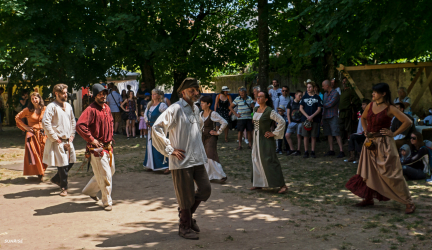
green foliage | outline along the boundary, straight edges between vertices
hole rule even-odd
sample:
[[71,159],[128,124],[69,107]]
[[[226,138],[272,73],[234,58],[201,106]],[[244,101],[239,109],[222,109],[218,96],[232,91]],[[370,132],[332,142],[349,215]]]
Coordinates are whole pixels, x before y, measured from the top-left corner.
[[[258,60],[257,1],[235,0],[197,0],[183,1],[175,0],[153,1],[139,0],[95,1],[79,0],[73,1],[15,0],[0,2],[0,75],[10,76],[10,85],[16,85],[20,88],[51,85],[62,82],[74,87],[83,86],[106,79],[105,73],[111,76],[120,75],[119,69],[141,72],[144,80],[153,86],[163,84],[174,85],[174,90],[186,76],[196,77],[204,84],[209,84],[212,75],[248,73],[246,81],[251,82]],[[269,4],[270,54],[270,71],[295,77],[303,70],[310,69],[316,82],[335,75],[335,67],[340,63],[351,65],[405,61],[430,61],[432,48],[432,15],[429,9],[429,1],[419,0],[386,0],[380,1],[358,0],[315,0],[311,1],[295,0],[279,0]]]

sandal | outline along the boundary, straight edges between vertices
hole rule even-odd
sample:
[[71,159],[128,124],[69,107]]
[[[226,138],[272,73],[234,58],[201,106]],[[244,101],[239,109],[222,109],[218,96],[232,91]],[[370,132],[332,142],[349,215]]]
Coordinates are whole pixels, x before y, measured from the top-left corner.
[[242,146],[240,146],[236,149],[238,150],[242,150]]
[[162,173],[166,174],[170,174],[170,170],[168,169],[167,169]]
[[63,197],[67,196],[67,190],[66,189],[62,189],[61,193],[59,195]]
[[287,187],[285,186],[283,187],[281,187],[278,192],[278,194],[283,194],[287,192]]
[[225,142],[229,142],[230,141],[226,138],[225,137]]
[[228,177],[222,177],[224,178],[220,179],[221,184],[222,183],[226,182],[227,178]]
[[252,146],[248,145],[248,149],[252,149]]
[[261,187],[254,187],[250,188],[250,190],[260,190],[263,188]]

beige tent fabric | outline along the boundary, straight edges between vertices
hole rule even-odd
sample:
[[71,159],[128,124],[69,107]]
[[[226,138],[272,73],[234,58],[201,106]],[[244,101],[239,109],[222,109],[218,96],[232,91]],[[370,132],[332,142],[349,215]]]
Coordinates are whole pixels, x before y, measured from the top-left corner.
[[[403,176],[403,172],[395,142],[393,138],[385,136],[373,139],[377,147],[376,151],[367,150],[365,146],[363,147],[359,162],[359,166],[357,172],[364,180],[367,186],[384,196],[404,204],[413,204],[408,186]],[[367,138],[365,142],[367,142],[371,139]]]

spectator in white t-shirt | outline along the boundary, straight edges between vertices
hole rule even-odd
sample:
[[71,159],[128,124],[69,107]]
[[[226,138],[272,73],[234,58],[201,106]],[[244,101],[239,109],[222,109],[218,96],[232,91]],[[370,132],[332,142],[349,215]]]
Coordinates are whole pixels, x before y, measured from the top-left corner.
[[394,101],[394,103],[403,103],[405,107],[405,109],[404,113],[411,115],[411,97],[410,99],[407,95],[407,89],[404,87],[399,87],[398,90],[398,96]]
[[[280,96],[282,95],[282,90],[283,89],[279,88],[279,84],[278,80],[274,79],[272,82],[272,84],[273,88],[269,90],[269,93],[272,99],[273,103],[274,104],[275,104],[276,100]],[[274,110],[276,111],[278,106],[276,106],[274,105]]]

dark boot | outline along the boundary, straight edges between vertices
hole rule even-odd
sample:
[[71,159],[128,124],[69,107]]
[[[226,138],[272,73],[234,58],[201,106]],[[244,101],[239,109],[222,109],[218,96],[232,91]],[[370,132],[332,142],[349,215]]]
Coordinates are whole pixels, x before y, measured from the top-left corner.
[[191,229],[195,231],[196,232],[200,232],[200,229],[197,224],[195,219],[192,218],[197,208],[201,202],[201,201],[196,200],[194,204],[191,208]]
[[352,162],[356,160],[356,158],[355,151],[350,151],[350,159],[349,157],[348,162]]
[[180,216],[179,235],[182,237],[186,239],[197,240],[199,239],[199,237],[191,228],[191,221],[192,219],[191,214],[191,210],[189,209],[181,209],[180,212]]

